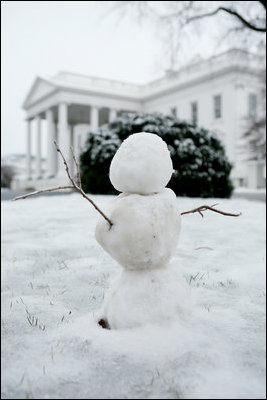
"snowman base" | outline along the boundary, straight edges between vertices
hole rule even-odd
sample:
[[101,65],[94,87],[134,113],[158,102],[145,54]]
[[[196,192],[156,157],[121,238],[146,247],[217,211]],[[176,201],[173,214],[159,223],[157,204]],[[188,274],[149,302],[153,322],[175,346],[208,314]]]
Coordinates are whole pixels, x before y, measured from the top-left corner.
[[187,283],[179,272],[174,268],[170,266],[164,266],[156,269],[144,270],[123,270],[120,275],[113,283],[106,295],[98,323],[102,328],[109,329],[129,329],[148,324],[160,324],[177,319],[183,319],[190,313],[191,307],[191,302],[190,289]]

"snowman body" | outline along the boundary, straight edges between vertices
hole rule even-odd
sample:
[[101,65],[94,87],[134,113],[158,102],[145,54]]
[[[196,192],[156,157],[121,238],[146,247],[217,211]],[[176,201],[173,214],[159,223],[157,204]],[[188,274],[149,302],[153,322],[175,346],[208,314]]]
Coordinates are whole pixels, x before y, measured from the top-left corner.
[[111,203],[107,213],[113,224],[111,228],[105,220],[99,220],[95,232],[96,239],[104,249],[124,268],[109,290],[105,298],[100,317],[105,320],[111,329],[131,328],[142,324],[160,322],[165,319],[170,319],[187,312],[190,303],[188,286],[178,271],[170,267],[169,262],[177,247],[181,224],[181,217],[178,211],[176,197],[173,191],[165,187],[172,174],[172,163],[166,143],[158,136],[154,134],[141,132],[130,136],[122,144],[113,158],[110,169],[110,178],[114,187],[122,193]]

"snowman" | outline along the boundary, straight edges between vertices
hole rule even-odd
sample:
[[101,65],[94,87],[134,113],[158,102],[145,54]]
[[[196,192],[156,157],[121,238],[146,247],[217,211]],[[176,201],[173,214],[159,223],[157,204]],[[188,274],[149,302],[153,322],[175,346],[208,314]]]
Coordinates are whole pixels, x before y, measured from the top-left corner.
[[99,316],[99,325],[112,329],[125,329],[132,328],[146,324],[160,324],[176,318],[182,318],[187,315],[191,307],[189,287],[176,266],[171,265],[170,261],[176,250],[181,226],[181,216],[177,208],[177,201],[175,193],[170,189],[166,187],[172,175],[173,167],[169,151],[165,142],[156,134],[142,132],[131,135],[123,141],[113,158],[110,167],[110,180],[115,189],[121,192],[111,203],[107,213],[112,223],[111,227],[104,218],[98,221],[95,231],[96,240],[109,255],[121,265],[122,269],[120,274],[113,283],[106,295]]
[[158,324],[178,318],[183,319],[192,310],[190,291],[189,287],[176,266],[169,263],[176,250],[181,226],[181,215],[198,212],[203,218],[202,211],[209,210],[226,216],[239,217],[241,213],[235,214],[215,209],[215,203],[213,206],[203,205],[194,209],[180,213],[177,208],[177,201],[175,193],[170,189],[166,187],[172,175],[173,167],[169,151],[166,144],[158,135],[146,132],[140,132],[129,136],[122,144],[112,160],[110,167],[110,179],[115,189],[121,192],[110,205],[109,209],[105,215],[90,197],[86,195],[82,188],[79,164],[71,148],[77,171],[77,183],[72,176],[64,155],[54,140],[54,144],[64,163],[65,169],[70,182],[68,185],[38,190],[12,199],[17,200],[23,199],[46,192],[72,189],[78,191],[86,200],[90,202],[103,218],[98,221],[95,231],[95,235],[98,242],[108,254],[122,266],[121,272],[106,295],[97,323],[104,328],[117,329],[126,329],[149,324]]

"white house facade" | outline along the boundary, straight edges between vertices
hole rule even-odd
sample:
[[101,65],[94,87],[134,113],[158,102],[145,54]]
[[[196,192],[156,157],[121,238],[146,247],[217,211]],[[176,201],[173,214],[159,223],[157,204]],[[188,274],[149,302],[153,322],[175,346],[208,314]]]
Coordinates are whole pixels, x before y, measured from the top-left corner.
[[[25,179],[15,179],[12,184],[13,188],[19,189],[32,188],[38,189],[67,183],[66,172],[53,143],[56,139],[72,169],[73,167],[70,145],[78,157],[83,146],[87,132],[96,130],[100,125],[111,121],[122,112],[160,112],[164,114],[174,114],[179,118],[193,122],[214,132],[224,143],[228,157],[233,164],[232,179],[236,186],[247,186],[253,188],[265,187],[265,164],[261,161],[250,161],[249,147],[242,147],[242,137],[251,120],[259,115],[262,101],[262,80],[257,57],[241,50],[234,49],[209,59],[199,62],[177,71],[168,71],[162,78],[143,85],[138,85],[66,72],[61,72],[49,79],[37,77],[22,106],[26,112],[27,138],[27,162]],[[42,147],[41,135],[45,135],[47,144],[47,161],[45,174],[41,169]],[[31,162],[33,151],[36,157],[35,169],[32,168]],[[32,138],[35,134],[36,149],[32,149]],[[41,120],[46,119],[44,132]]]

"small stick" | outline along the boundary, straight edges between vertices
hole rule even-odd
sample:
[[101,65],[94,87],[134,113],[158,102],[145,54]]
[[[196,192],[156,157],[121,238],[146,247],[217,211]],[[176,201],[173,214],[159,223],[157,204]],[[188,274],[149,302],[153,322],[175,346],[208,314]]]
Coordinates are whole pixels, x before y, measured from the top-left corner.
[[59,152],[63,160],[64,166],[65,164],[65,169],[70,180],[73,185],[73,186],[77,186],[76,185],[74,180],[70,174],[69,170],[68,165],[64,157],[55,140],[54,139],[54,143],[58,152]]
[[74,160],[76,166],[77,172],[77,174],[78,184],[80,188],[82,187],[81,180],[81,176],[80,171],[79,164],[75,156],[74,151],[72,146],[71,148],[72,156]]
[[[62,158],[65,165],[67,174],[73,185],[73,188],[77,190],[83,197],[89,201],[102,216],[106,219],[110,226],[110,230],[113,224],[110,220],[98,207],[84,192],[81,187],[76,184],[74,180],[70,174],[69,170],[68,165],[63,155],[56,142],[55,140],[54,143],[58,152],[59,152]],[[77,170],[77,175],[79,170],[77,160],[74,158]]]
[[113,224],[109,218],[103,213],[93,201],[93,200],[90,199],[81,188],[79,188],[76,186],[74,187],[80,192],[82,196],[90,202],[95,208],[106,220],[109,224],[110,226],[110,230]]
[[28,194],[13,198],[12,200],[14,201],[27,198],[28,197],[38,194],[46,192],[51,192],[56,190],[69,189],[74,189],[78,191],[81,195],[91,203],[94,207],[103,217],[109,224],[111,230],[111,228],[113,224],[109,218],[104,214],[94,202],[94,201],[89,198],[82,189],[81,184],[81,178],[79,165],[72,148],[71,147],[72,156],[74,160],[76,166],[77,172],[78,182],[78,186],[75,182],[73,178],[70,173],[68,165],[65,158],[57,144],[55,140],[54,142],[57,150],[60,154],[63,160],[68,177],[72,184],[73,185],[54,187],[56,188],[50,188],[32,192]]
[[227,213],[223,211],[218,210],[214,208],[213,207],[218,204],[215,204],[211,206],[205,205],[203,205],[192,210],[183,212],[182,211],[181,215],[185,215],[186,214],[198,212],[202,217],[203,219],[203,215],[202,212],[207,210],[211,210],[211,211],[219,213],[223,215],[228,216],[239,217],[242,213],[240,212],[239,214]]
[[61,186],[53,188],[52,188],[40,190],[39,191],[31,192],[31,193],[16,197],[11,200],[14,201],[21,199],[24,199],[31,196],[42,193],[47,192],[51,192],[56,190],[69,189],[73,188],[73,186],[64,186],[60,187]]

